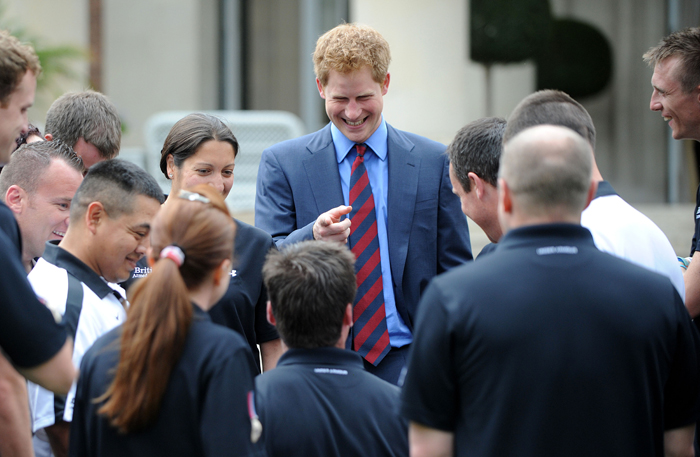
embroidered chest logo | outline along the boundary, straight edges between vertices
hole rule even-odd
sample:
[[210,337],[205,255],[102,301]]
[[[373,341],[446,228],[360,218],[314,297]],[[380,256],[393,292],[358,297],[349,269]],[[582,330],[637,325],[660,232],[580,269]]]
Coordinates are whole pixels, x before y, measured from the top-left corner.
[[232,278],[237,276],[237,270],[233,269],[232,271],[231,269],[230,275]]

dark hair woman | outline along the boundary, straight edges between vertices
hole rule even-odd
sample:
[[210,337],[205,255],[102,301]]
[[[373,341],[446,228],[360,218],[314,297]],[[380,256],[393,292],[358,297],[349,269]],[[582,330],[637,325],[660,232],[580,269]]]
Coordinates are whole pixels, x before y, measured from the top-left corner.
[[246,343],[237,333],[211,322],[206,311],[214,305],[226,291],[230,276],[235,228],[222,197],[210,186],[201,185],[172,195],[169,204],[163,206],[153,222],[151,233],[152,246],[148,256],[153,271],[130,289],[130,306],[125,324],[100,338],[83,358],[71,429],[70,454],[75,456],[140,455],[256,455],[261,449],[251,440],[251,414],[248,409],[247,397],[252,389],[255,368]]
[[[247,340],[259,371],[259,357],[265,371],[274,367],[283,349],[276,329],[267,321],[266,314],[267,293],[262,280],[262,267],[269,249],[276,249],[271,236],[262,230],[238,220],[234,220],[237,227],[234,252],[235,263],[231,272],[231,282],[224,296],[209,312],[214,322],[228,327],[241,333]],[[200,184],[207,184],[217,190],[223,198],[227,197],[233,184],[235,160],[239,150],[238,142],[227,125],[215,116],[202,113],[193,113],[179,120],[169,132],[161,152],[160,168],[172,184],[171,196],[177,196],[178,190]]]

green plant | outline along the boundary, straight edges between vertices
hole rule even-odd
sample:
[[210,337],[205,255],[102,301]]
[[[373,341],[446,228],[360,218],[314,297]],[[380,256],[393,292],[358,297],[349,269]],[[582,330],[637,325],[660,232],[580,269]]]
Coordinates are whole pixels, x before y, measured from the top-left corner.
[[0,0],[0,29],[7,30],[22,42],[29,43],[33,46],[39,58],[42,68],[42,73],[37,82],[37,92],[47,94],[52,99],[64,92],[61,86],[61,80],[77,80],[81,78],[72,67],[74,63],[87,60],[88,55],[86,51],[80,47],[68,45],[50,45],[44,38],[31,33],[15,18],[9,17],[5,3]]

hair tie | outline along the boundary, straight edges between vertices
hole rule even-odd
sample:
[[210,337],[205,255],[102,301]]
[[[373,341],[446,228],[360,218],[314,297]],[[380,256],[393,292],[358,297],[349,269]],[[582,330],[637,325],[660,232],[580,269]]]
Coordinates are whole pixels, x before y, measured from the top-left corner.
[[178,267],[181,267],[185,259],[185,255],[181,248],[175,245],[169,245],[164,248],[160,253],[160,258],[168,258],[172,260]]

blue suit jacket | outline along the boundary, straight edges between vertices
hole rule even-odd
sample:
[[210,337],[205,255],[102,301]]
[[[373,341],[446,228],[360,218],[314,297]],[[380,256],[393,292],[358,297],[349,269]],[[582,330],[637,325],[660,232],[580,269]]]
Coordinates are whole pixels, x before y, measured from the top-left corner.
[[[448,172],[449,165],[444,145],[413,134],[397,130],[387,124],[388,134],[388,169],[387,225],[390,261],[397,309],[407,326],[412,330],[416,308],[422,292],[433,277],[472,258],[467,222],[461,210],[459,199],[453,194]],[[320,131],[272,146],[263,152],[258,172],[255,211],[255,224],[272,235],[278,247],[303,240],[313,239],[312,227],[319,215],[344,203],[335,151],[329,124]]]

